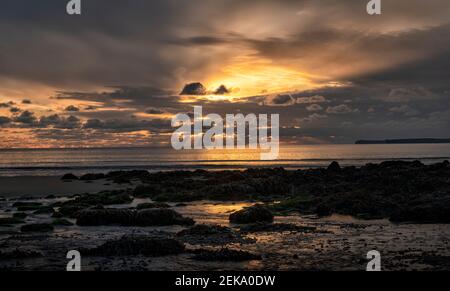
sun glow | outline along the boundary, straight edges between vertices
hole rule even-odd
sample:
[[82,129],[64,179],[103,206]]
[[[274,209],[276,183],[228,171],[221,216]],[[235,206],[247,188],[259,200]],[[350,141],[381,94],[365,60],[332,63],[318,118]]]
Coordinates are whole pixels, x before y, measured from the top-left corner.
[[[211,88],[216,88],[223,84],[232,91],[231,95],[236,101],[242,97],[254,96],[282,92],[311,89],[317,87],[316,80],[323,78],[295,70],[291,68],[278,65],[270,61],[249,56],[240,58],[236,61],[226,66],[216,75],[211,76],[205,83]],[[230,97],[224,96],[210,96],[209,100],[221,100],[225,98],[230,101]]]

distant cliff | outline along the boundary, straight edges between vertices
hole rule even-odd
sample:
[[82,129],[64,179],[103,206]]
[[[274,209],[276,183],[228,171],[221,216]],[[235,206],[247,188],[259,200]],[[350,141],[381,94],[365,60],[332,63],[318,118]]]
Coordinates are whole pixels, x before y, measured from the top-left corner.
[[354,143],[356,144],[431,144],[446,143],[450,143],[450,138],[448,139],[423,138],[420,138],[416,139],[402,139],[382,140],[359,140]]

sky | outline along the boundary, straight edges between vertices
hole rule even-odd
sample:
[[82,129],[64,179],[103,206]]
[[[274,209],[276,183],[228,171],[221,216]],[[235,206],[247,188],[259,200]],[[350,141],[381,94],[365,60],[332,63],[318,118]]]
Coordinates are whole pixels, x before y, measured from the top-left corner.
[[370,16],[366,13],[367,0],[151,0],[82,0],[83,15],[70,16],[65,13],[66,0],[3,0],[0,12],[0,148],[154,146],[169,145],[172,131],[170,121],[175,114],[192,112],[193,106],[201,105],[205,114],[280,114],[281,142],[288,144],[352,143],[359,139],[417,138],[421,137],[450,138],[450,0],[408,0],[382,1],[382,15]]

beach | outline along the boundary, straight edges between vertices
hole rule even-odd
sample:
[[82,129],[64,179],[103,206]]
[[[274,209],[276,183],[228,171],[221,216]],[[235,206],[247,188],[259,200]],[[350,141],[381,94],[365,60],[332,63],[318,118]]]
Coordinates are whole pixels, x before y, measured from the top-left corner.
[[78,250],[82,257],[82,270],[98,271],[161,270],[179,271],[242,270],[342,270],[365,271],[368,262],[367,253],[374,249],[381,253],[383,270],[450,270],[449,181],[450,166],[448,162],[425,165],[418,161],[414,162],[392,161],[358,167],[342,167],[336,162],[325,168],[302,170],[286,170],[282,168],[270,168],[224,171],[182,171],[150,172],[142,170],[89,174],[78,176],[61,173],[60,177],[1,177],[2,188],[0,196],[0,270],[65,270],[67,262],[66,255],[69,250]]

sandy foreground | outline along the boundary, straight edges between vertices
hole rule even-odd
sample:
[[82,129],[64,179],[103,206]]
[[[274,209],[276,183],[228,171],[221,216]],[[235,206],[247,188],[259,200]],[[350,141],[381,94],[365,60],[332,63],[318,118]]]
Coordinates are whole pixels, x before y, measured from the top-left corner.
[[85,181],[62,181],[61,176],[57,177],[43,176],[31,176],[27,177],[23,177],[0,177],[0,195],[6,198],[13,197],[45,197],[49,195],[62,196],[67,196],[82,193],[94,193],[106,190],[114,190],[125,189],[131,185],[118,185],[105,180]]

